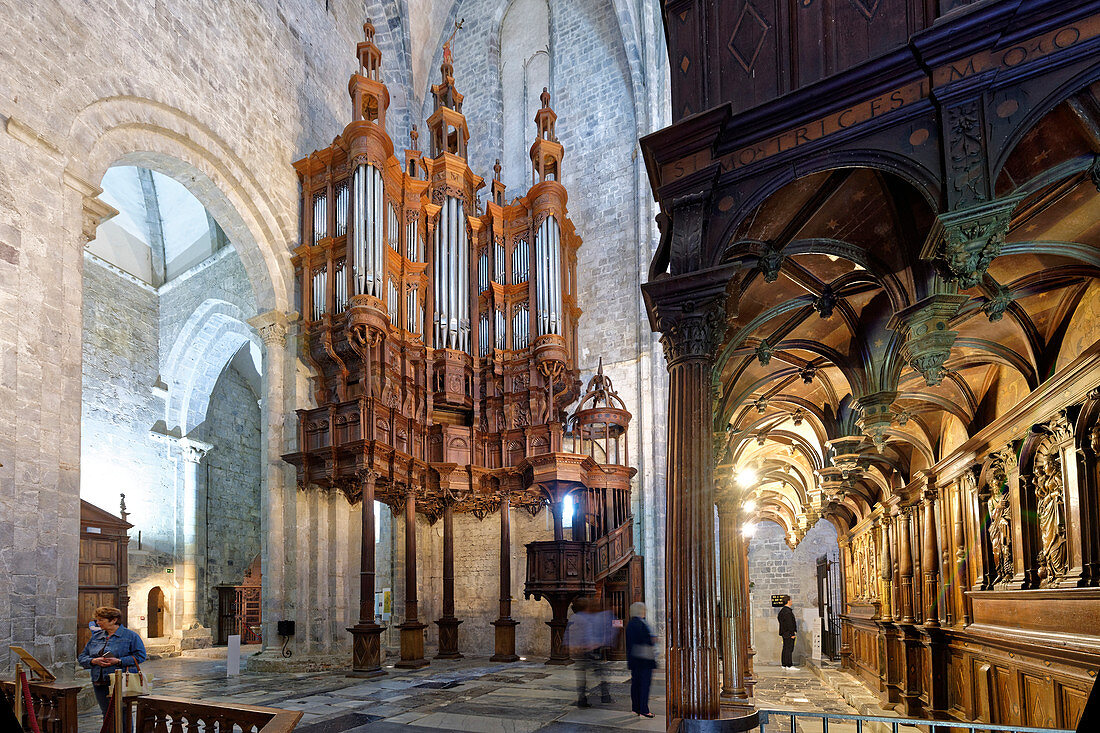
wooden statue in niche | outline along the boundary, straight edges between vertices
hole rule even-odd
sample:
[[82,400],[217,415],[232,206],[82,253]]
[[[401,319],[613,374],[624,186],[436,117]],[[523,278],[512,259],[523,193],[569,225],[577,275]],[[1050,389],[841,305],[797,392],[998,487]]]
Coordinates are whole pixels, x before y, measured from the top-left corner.
[[1034,484],[1041,543],[1038,559],[1038,575],[1044,584],[1052,584],[1065,575],[1067,557],[1064,494],[1060,456],[1057,447],[1050,438],[1045,438],[1036,451]]

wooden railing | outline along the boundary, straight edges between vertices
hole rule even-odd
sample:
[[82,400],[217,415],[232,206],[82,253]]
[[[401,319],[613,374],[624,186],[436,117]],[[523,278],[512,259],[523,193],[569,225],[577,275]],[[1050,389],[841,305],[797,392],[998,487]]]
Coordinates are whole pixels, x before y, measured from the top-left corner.
[[302,712],[238,704],[208,704],[193,700],[156,696],[142,696],[130,699],[128,706],[136,715],[135,733],[194,733],[215,731],[249,733],[290,733],[301,719]]
[[627,521],[596,541],[595,546],[596,579],[602,579],[624,566],[633,556],[633,526],[632,517],[628,517]]
[[[30,682],[29,687],[33,708],[41,733],[77,733],[77,695],[82,687],[80,683],[44,682]],[[8,704],[14,706],[15,685],[14,681],[0,681],[0,692]],[[22,724],[26,730],[30,730],[28,713],[24,712]]]

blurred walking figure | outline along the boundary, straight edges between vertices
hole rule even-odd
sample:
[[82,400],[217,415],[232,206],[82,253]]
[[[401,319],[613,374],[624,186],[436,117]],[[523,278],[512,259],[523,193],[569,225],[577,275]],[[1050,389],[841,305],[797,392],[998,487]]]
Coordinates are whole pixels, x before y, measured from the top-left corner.
[[656,666],[656,652],[655,641],[649,626],[645,623],[646,609],[644,603],[636,602],[630,605],[630,619],[625,630],[627,662],[631,675],[631,697],[632,711],[646,718],[655,717],[649,710],[648,702],[653,671]]
[[793,665],[793,651],[795,644],[797,626],[791,605],[791,596],[785,596],[785,602],[778,613],[779,633],[783,640],[782,657],[782,668],[789,670],[794,670],[798,668]]
[[577,679],[578,697],[576,705],[583,708],[590,706],[587,696],[589,670],[598,681],[602,703],[611,702],[603,661],[603,649],[610,641],[612,615],[610,611],[598,612],[594,600],[582,599],[577,602],[577,609],[567,630],[567,641],[572,655],[577,661]]

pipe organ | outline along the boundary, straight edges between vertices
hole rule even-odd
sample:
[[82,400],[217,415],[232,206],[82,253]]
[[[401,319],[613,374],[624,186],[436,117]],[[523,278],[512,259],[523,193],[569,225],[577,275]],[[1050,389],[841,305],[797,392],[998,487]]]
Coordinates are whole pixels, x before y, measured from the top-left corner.
[[[458,656],[458,620],[454,615],[452,513],[469,512],[481,519],[500,509],[502,548],[506,548],[509,506],[535,514],[551,506],[555,539],[531,544],[528,559],[547,557],[588,568],[581,583],[540,576],[545,563],[528,563],[528,591],[556,603],[552,659],[568,661],[561,647],[565,605],[579,594],[603,593],[624,619],[629,602],[642,598],[640,559],[633,551],[629,495],[633,470],[625,461],[625,435],[630,416],[600,371],[582,401],[587,419],[579,421],[567,409],[582,396],[576,360],[576,253],[581,241],[568,215],[560,171],[564,150],[554,134],[556,117],[545,89],[535,120],[538,134],[530,149],[534,184],[522,195],[507,202],[497,162],[487,203],[478,197],[485,184],[464,158],[469,135],[446,44],[440,83],[433,85],[434,111],[427,121],[431,152],[421,153],[415,125],[402,162],[384,125],[390,95],[381,79],[381,57],[369,21],[357,52],[360,67],[349,83],[353,119],[331,145],[295,163],[302,189],[302,244],[293,253],[303,311],[301,352],[311,368],[316,408],[298,411],[298,449],[283,458],[296,466],[299,485],[335,488],[364,503],[360,622],[353,628],[355,673],[380,674],[379,628],[374,617],[374,515],[367,502],[381,500],[408,517],[444,518],[443,618],[437,620],[440,657]],[[423,629],[417,610],[415,548],[407,546],[405,620],[401,627],[401,667],[424,664]],[[515,623],[511,618],[510,551],[502,550],[500,618],[496,622],[496,659],[515,659]],[[561,530],[563,501],[574,493],[598,530],[566,540]],[[623,441],[624,450],[595,451],[589,417],[601,415],[604,440]]]

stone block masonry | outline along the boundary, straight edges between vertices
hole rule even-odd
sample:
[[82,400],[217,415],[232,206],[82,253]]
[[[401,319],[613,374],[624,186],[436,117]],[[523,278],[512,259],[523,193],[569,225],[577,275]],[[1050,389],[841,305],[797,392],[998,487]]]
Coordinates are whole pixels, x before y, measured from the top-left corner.
[[769,521],[760,522],[749,545],[748,558],[749,577],[752,582],[751,592],[753,645],[756,651],[755,663],[779,665],[781,654],[781,640],[778,634],[777,609],[771,608],[771,595],[776,594],[790,594],[798,628],[794,659],[797,665],[810,653],[810,641],[812,630],[807,628],[803,618],[803,609],[816,609],[818,605],[816,567],[818,558],[825,554],[835,561],[839,552],[835,528],[826,520],[819,520],[793,551],[786,543],[784,530],[776,523]]

